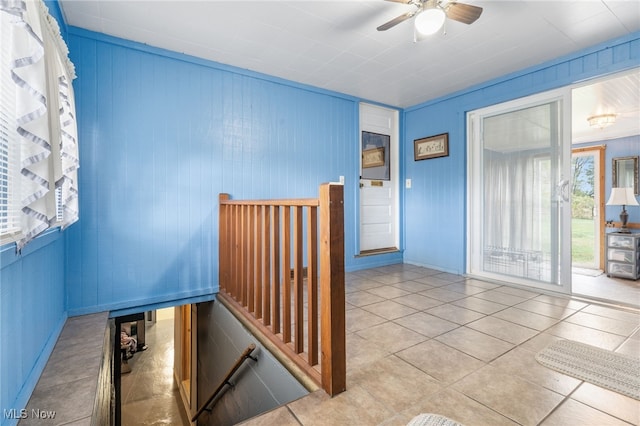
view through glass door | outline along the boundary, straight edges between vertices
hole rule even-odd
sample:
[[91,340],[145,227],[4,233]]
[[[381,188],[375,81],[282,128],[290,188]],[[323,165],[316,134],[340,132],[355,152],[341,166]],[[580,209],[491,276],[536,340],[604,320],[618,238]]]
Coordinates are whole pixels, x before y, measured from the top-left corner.
[[604,174],[600,168],[604,157],[604,146],[595,146],[587,148],[574,149],[571,164],[572,182],[571,186],[572,202],[571,226],[572,230],[572,264],[575,272],[585,275],[594,275],[602,273],[603,263],[602,251],[604,235],[603,231],[604,221],[603,214],[604,207],[602,190],[603,186]]
[[470,113],[469,169],[469,274],[535,287],[548,288],[555,291],[570,292],[571,271],[570,236],[570,168],[571,150],[570,139],[564,123],[568,123],[561,93],[532,97],[486,108]]

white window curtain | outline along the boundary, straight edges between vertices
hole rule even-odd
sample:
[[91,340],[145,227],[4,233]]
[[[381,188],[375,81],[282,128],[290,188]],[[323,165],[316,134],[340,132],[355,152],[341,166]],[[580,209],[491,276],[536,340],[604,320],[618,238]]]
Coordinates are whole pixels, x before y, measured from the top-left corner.
[[60,67],[61,73],[58,78],[60,109],[60,128],[61,136],[60,141],[61,175],[56,181],[56,188],[59,188],[60,194],[60,205],[62,213],[61,222],[63,229],[77,221],[79,216],[78,203],[78,182],[77,178],[79,165],[78,147],[77,140],[77,128],[75,116],[75,110],[73,90],[71,83],[71,78],[66,71],[64,67]]
[[535,157],[535,153],[526,153],[506,154],[485,150],[484,156],[485,220],[485,244],[490,247],[511,248],[533,251],[542,249],[541,245],[539,224],[536,219],[540,214],[536,193],[538,188]]
[[563,116],[561,98],[547,93],[485,108],[470,114],[469,166],[469,268],[470,274],[495,279],[505,279],[521,285],[565,291],[571,280],[559,266],[566,265],[569,252],[564,244],[567,211],[562,209],[564,201],[562,193],[566,171],[565,156],[570,147],[560,121],[571,117]]
[[55,160],[53,164],[53,173],[58,203],[57,204],[59,214],[54,221],[64,229],[78,220],[78,201],[77,172],[79,165],[74,95],[72,81],[75,76],[73,65],[68,59],[68,53],[66,45],[62,40],[57,23],[47,12],[41,15],[46,21],[44,27],[49,33],[49,37],[45,37],[45,46],[51,98],[50,109],[57,112],[57,118],[52,112],[50,127],[55,137],[56,142],[52,147]]
[[[73,96],[70,82],[75,76],[72,64],[67,59],[68,51],[60,35],[58,26],[41,0],[22,1],[0,0],[0,11],[9,15],[10,19],[2,19],[2,24],[10,23],[8,40],[2,42],[8,44],[10,69],[1,72],[10,72],[15,88],[16,142],[19,146],[20,180],[14,185],[18,187],[20,204],[20,237],[17,242],[18,251],[39,234],[53,225],[67,226],[77,220],[77,136]],[[55,212],[63,211],[61,224]],[[59,199],[63,206],[57,205]]]

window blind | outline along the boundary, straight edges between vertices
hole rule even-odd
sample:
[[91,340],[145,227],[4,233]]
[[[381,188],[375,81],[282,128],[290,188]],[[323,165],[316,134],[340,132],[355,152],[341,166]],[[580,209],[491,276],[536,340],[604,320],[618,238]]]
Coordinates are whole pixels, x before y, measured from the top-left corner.
[[43,0],[0,0],[0,110],[0,245],[15,241],[18,253],[30,241],[51,227],[59,226],[64,229],[78,219],[77,170],[79,166],[75,106],[71,82],[75,77],[74,68],[68,57],[68,49],[61,35],[57,21],[50,15]]
[[[15,84],[11,77],[10,54],[9,49],[10,43],[4,41],[0,45],[0,174],[0,242],[5,242],[14,239],[20,232],[20,206],[19,199],[20,171],[18,145],[16,138],[15,97]],[[0,13],[0,39],[5,41],[11,40],[9,15]]]

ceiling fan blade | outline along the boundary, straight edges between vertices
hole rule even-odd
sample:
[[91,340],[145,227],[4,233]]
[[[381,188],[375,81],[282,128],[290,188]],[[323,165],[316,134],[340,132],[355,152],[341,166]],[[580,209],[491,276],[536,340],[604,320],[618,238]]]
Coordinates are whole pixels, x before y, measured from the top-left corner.
[[418,11],[413,11],[399,16],[383,24],[378,27],[377,28],[378,31],[383,31],[387,30],[408,19],[409,19],[414,16],[417,12]]
[[399,3],[407,4],[411,3],[411,0],[384,0],[387,1]]
[[467,24],[471,24],[477,20],[480,16],[483,10],[481,7],[479,7],[463,3],[451,2],[446,6],[445,11],[448,18],[453,20]]

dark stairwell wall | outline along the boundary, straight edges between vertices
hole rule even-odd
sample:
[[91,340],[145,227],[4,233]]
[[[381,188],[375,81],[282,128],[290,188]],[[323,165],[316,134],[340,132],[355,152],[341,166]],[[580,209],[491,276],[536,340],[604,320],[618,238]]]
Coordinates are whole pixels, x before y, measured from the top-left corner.
[[228,425],[235,424],[304,396],[309,392],[277,361],[273,355],[262,347],[258,341],[220,302],[212,301],[197,304],[197,384],[198,408],[208,400],[211,394],[218,386],[243,352],[253,342],[258,347],[251,355],[257,357],[259,361],[247,360],[231,379],[233,387],[225,386],[225,393],[215,400],[212,413],[205,411],[199,418],[198,425]]

